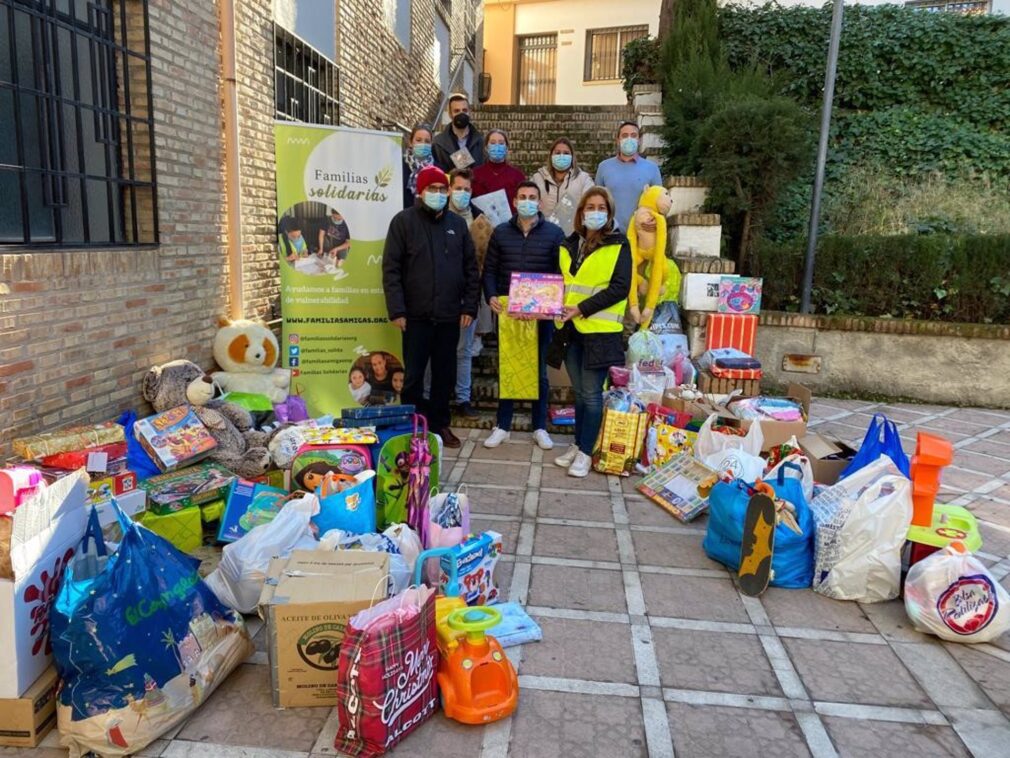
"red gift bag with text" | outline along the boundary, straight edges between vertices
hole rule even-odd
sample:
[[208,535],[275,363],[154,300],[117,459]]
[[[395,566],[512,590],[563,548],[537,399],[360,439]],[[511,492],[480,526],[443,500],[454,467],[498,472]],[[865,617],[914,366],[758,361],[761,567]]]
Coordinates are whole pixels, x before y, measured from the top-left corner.
[[335,742],[335,749],[349,755],[370,758],[384,754],[437,711],[439,701],[436,674],[439,661],[435,627],[435,590],[423,586],[409,589],[352,617],[349,621],[340,652],[337,677],[337,702],[338,727]]

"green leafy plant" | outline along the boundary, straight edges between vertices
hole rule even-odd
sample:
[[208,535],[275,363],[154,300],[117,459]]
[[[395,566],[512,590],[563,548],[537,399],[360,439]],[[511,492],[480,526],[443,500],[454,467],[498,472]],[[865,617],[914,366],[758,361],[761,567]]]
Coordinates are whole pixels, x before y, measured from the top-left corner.
[[661,50],[657,39],[644,37],[632,41],[626,44],[623,49],[622,77],[624,90],[630,99],[635,85],[659,83],[660,72]]

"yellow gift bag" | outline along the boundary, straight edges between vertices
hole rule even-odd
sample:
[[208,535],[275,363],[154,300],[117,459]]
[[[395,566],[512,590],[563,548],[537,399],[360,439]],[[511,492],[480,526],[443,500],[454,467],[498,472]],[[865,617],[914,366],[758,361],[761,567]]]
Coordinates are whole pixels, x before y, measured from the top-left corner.
[[[499,329],[499,397],[503,399],[534,400],[539,397],[538,357],[538,339],[537,322],[533,320],[521,320],[509,317],[503,313],[498,317]],[[507,309],[507,298],[500,298]]]
[[641,454],[649,417],[647,413],[618,411],[605,407],[602,423],[592,456],[594,469],[599,473],[627,476],[631,474]]

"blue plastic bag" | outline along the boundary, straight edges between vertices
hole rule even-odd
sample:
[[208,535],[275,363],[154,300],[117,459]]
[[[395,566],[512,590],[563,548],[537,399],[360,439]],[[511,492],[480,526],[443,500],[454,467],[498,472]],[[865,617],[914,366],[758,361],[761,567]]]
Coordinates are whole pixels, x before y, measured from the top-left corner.
[[[788,588],[810,588],[813,579],[815,526],[812,513],[803,494],[801,480],[785,476],[783,465],[776,480],[769,482],[778,497],[794,505],[801,534],[797,534],[782,522],[776,526],[772,565],[773,577],[769,583],[773,586]],[[739,479],[729,483],[720,481],[712,489],[709,499],[709,519],[703,547],[708,557],[736,571],[739,567],[744,525],[748,503],[753,493],[751,486]]]
[[137,417],[134,411],[130,410],[124,412],[116,422],[123,427],[127,446],[127,460],[129,469],[135,473],[139,482],[162,473],[147,452],[136,438],[134,432],[134,427]]
[[857,453],[849,464],[840,474],[839,479],[843,479],[877,460],[882,455],[888,456],[905,477],[910,477],[910,462],[902,447],[900,436],[895,423],[882,414],[874,414],[863,441]]
[[359,483],[343,491],[328,491],[326,482],[315,490],[319,501],[319,513],[310,520],[320,535],[334,529],[338,529],[356,534],[364,534],[376,531],[376,517],[375,476],[374,471],[367,471],[368,477],[361,479]]
[[[50,614],[54,662],[64,683],[59,695],[58,724],[65,744],[83,752],[90,750],[103,755],[135,754],[167,730],[182,722],[253,649],[241,616],[221,604],[196,573],[200,562],[178,551],[168,541],[126,518],[113,498],[112,505],[124,535],[117,551],[109,556],[99,528],[89,528],[78,556],[68,567]],[[92,527],[98,519],[92,514]]]

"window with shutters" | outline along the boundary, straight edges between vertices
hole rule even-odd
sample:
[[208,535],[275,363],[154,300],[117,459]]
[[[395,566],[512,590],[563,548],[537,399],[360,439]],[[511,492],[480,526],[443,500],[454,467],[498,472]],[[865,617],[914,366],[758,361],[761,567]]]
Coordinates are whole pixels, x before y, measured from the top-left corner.
[[623,50],[625,45],[633,40],[648,36],[648,25],[617,27],[587,30],[584,81],[604,81],[620,79],[623,62]]

